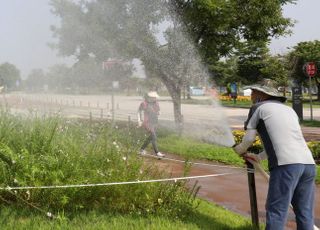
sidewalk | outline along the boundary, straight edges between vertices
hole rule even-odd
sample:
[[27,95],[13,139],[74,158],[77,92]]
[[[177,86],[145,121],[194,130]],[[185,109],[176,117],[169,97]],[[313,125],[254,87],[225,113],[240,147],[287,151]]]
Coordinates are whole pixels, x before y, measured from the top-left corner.
[[[232,174],[219,177],[203,178],[198,180],[198,185],[200,189],[198,193],[198,197],[202,198],[224,207],[229,210],[251,218],[250,213],[250,208],[247,173],[244,169],[238,168],[226,167],[224,165],[213,162],[203,161],[196,161],[204,163],[204,165],[192,165],[190,176],[194,176],[227,173],[234,173]],[[255,175],[257,194],[259,218],[261,223],[265,222],[265,203],[268,187],[268,182],[257,172]],[[164,169],[173,176],[183,176],[183,169],[184,163],[172,161],[164,159],[159,160],[147,157],[145,161],[151,161],[159,166],[159,168]],[[320,224],[320,202],[316,202],[320,200],[320,188],[318,185],[316,190],[315,215],[315,223],[318,227]],[[296,229],[294,213],[290,209],[288,219],[287,230]],[[176,155],[166,154],[166,158],[178,159],[182,160],[182,158]],[[190,180],[188,184],[191,188],[194,184],[195,180]],[[224,167],[219,167],[220,165]]]
[[320,141],[320,127],[302,127],[302,131],[304,136],[307,142],[308,141]]

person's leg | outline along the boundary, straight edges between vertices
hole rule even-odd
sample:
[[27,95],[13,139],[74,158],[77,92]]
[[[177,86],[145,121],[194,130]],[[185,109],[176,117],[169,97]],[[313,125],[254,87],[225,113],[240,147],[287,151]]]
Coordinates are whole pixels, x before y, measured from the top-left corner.
[[143,144],[140,149],[142,151],[145,149],[152,140],[152,133],[148,133],[148,136],[145,140]]
[[301,177],[294,192],[292,200],[292,205],[294,209],[296,216],[297,230],[312,230],[314,223],[313,215],[314,201],[315,183],[315,179],[316,171],[314,165],[305,165],[305,168]]
[[152,142],[153,149],[156,154],[160,151],[158,151],[157,142],[157,138],[155,130],[153,130],[150,135],[151,139],[151,144]]
[[288,209],[292,198],[294,189],[295,189],[299,177],[298,169],[295,173],[296,165],[287,165],[283,166],[279,166],[271,170],[270,177],[268,193],[266,205],[266,212],[267,210],[266,219],[266,230],[283,230],[285,226],[287,218]]

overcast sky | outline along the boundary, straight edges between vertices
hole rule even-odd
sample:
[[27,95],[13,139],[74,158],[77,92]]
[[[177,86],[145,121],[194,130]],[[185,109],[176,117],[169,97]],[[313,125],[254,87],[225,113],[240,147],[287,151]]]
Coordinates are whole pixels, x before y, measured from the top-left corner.
[[[71,63],[71,59],[59,58],[56,55],[56,51],[51,50],[47,44],[54,41],[49,26],[58,23],[58,19],[50,13],[50,7],[47,0],[0,0],[0,63],[7,62],[14,64],[20,70],[24,79],[32,68],[42,68],[46,70],[48,67],[58,63]],[[284,15],[298,21],[293,29],[293,33],[290,37],[273,40],[270,47],[272,53],[282,53],[286,52],[286,48],[294,45],[301,41],[320,40],[320,0],[298,0],[297,4],[284,7]]]

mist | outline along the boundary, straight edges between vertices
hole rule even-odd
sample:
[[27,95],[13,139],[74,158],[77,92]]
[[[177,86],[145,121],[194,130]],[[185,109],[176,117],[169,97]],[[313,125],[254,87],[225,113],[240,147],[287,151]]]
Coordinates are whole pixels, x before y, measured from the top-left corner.
[[[232,135],[222,108],[218,101],[218,90],[190,37],[183,23],[170,4],[165,1],[138,1],[125,3],[109,1],[57,1],[53,0],[39,5],[29,3],[27,8],[10,16],[4,15],[5,20],[14,21],[10,30],[16,30],[20,40],[13,42],[24,47],[32,47],[32,53],[8,42],[8,49],[16,49],[17,53],[29,53],[28,58],[16,65],[12,57],[1,57],[1,62],[12,64],[0,73],[3,87],[3,103],[8,104],[13,112],[20,113],[36,112],[38,114],[60,114],[66,117],[78,117],[137,121],[136,112],[146,92],[157,91],[160,96],[159,103],[161,110],[158,124],[175,131],[207,142],[231,146],[233,142]],[[29,11],[37,11],[36,7],[44,7],[51,12],[50,17],[41,16],[41,20],[33,15],[29,15]],[[29,25],[21,27],[24,17],[35,17]],[[197,95],[191,95],[190,87],[197,87],[202,92]],[[46,49],[51,49],[53,55],[49,56],[44,54]],[[11,7],[15,7],[21,2],[17,0],[12,3]],[[45,46],[39,41],[48,36]],[[55,60],[54,53],[62,57]],[[23,31],[27,31],[29,36],[23,36]],[[42,31],[40,36],[35,30]],[[40,66],[35,68],[28,69],[32,66]]]

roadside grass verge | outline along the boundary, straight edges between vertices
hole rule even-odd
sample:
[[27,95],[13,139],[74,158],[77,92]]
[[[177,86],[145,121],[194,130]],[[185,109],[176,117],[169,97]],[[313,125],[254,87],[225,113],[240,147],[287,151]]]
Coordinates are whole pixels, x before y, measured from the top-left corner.
[[303,120],[302,122],[301,120],[301,125],[308,127],[320,127],[320,121],[316,120],[311,120],[313,121],[309,120]]
[[[67,217],[62,213],[55,219],[51,220],[29,209],[21,207],[10,207],[0,206],[0,228],[3,230],[9,230],[13,229],[20,230],[29,229],[38,230],[61,229],[66,230],[70,229],[74,230],[81,229],[91,230],[96,229],[111,229],[115,230],[132,229],[170,230],[183,229],[197,230],[198,229],[226,229],[248,230],[252,229],[251,222],[249,218],[233,213],[221,207],[202,200],[200,201],[197,209],[190,212],[189,215],[181,219],[171,217],[167,215],[152,215],[144,216],[133,214],[121,214],[100,212],[93,210],[85,212],[74,213],[71,217]],[[259,228],[263,230],[263,225]]]
[[[180,137],[174,134],[170,134],[165,136],[159,135],[159,146],[162,151],[170,153],[179,155],[183,157],[187,160],[197,160],[195,159],[204,160],[215,161],[234,166],[245,167],[244,160],[235,153],[232,148],[225,147],[204,143],[190,138]],[[317,164],[317,172],[316,183],[320,185],[320,166]],[[262,167],[266,170],[268,170],[267,161],[263,160],[261,163]]]

